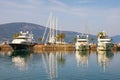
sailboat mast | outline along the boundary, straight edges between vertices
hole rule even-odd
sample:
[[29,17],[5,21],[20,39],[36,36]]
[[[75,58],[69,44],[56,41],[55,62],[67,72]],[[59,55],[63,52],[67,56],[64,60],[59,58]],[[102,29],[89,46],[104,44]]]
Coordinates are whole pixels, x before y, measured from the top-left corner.
[[49,37],[49,41],[51,44],[52,32],[52,15],[51,13],[50,22],[50,32]]
[[56,27],[55,20],[55,16],[54,18],[51,14],[50,23],[50,28],[49,39],[49,43],[55,43],[55,25]]
[[54,36],[54,30],[55,24],[54,26],[55,22],[54,24],[55,17],[53,17],[52,24],[52,42],[53,44],[55,40],[53,39],[55,39]]
[[56,37],[58,33],[57,32],[57,27],[58,27],[57,23],[57,19],[56,17],[55,21],[56,33]]
[[[42,42],[44,42],[45,36],[47,36],[49,35],[49,33],[46,35],[47,30],[49,25],[50,17],[50,15],[47,21],[46,27],[42,38]],[[47,37],[45,43],[47,42],[48,37]]]

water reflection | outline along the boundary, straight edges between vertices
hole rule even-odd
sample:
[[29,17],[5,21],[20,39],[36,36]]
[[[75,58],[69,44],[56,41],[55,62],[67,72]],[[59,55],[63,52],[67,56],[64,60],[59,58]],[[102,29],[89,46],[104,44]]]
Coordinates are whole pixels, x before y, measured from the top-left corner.
[[64,65],[66,60],[64,56],[64,53],[62,52],[58,52],[56,53],[57,59],[58,64],[63,66]]
[[13,51],[11,55],[12,59],[12,63],[14,63],[14,66],[18,68],[20,70],[26,70],[28,66],[27,62],[29,55],[30,57],[30,52],[28,51],[14,51],[14,53]]
[[10,51],[0,51],[0,55],[3,56],[9,56],[13,53]]
[[113,51],[98,51],[98,63],[102,68],[104,72],[106,68],[110,63],[110,61],[114,55],[112,52]]
[[65,64],[65,60],[66,60],[64,56],[63,52],[59,52],[61,51],[57,52],[45,52],[44,54],[40,54],[42,55],[42,59],[46,73],[48,74],[50,79],[53,80],[53,79],[58,77],[58,65],[64,65]]
[[56,77],[57,77],[57,65],[56,56],[58,55],[53,52],[49,52],[47,53],[42,54],[42,59],[46,73],[48,74],[50,79],[52,79]]
[[76,51],[77,66],[79,67],[81,65],[83,67],[87,67],[88,66],[89,56],[89,51]]
[[[108,77],[107,79],[109,80],[109,76],[105,74],[108,74],[108,72],[113,72],[116,70],[117,71],[115,75],[116,75],[119,73],[119,69],[118,71],[120,65],[117,61],[119,60],[120,56],[120,54],[117,55],[119,56],[114,56],[114,54],[112,52],[108,51],[102,51],[94,52],[98,55],[94,54],[92,54],[93,52],[85,51],[67,52],[62,51],[56,52],[53,51],[49,52],[39,52],[32,54],[32,52],[24,51],[17,51],[13,52],[7,52],[9,53],[4,52],[0,52],[1,69],[0,74],[2,74],[2,72],[5,76],[3,76],[4,79],[2,80],[6,80],[9,78],[12,80],[16,80],[17,76],[18,77],[21,79],[22,76],[24,80],[32,79],[31,80],[37,79],[46,80],[71,80],[69,79],[76,80],[81,80],[85,79],[96,80],[100,78],[102,78],[99,80],[103,80],[106,79],[101,77],[102,76]],[[9,73],[13,72],[8,78],[6,75],[8,72],[7,71],[11,72]],[[101,70],[99,69],[101,69],[105,71],[104,74],[101,75]],[[95,77],[93,76],[94,74],[97,76],[102,75],[99,77]],[[109,66],[111,67],[107,70],[104,70]],[[112,63],[110,63],[111,61],[112,58]],[[111,73],[111,74],[108,75],[110,75],[114,75]],[[117,67],[113,67],[116,66],[117,64]],[[15,77],[12,76],[16,75],[15,76]],[[113,64],[111,65],[108,64]],[[12,62],[12,66],[11,64]],[[88,65],[89,63],[89,67]],[[82,70],[81,68],[82,66]],[[94,71],[93,69],[94,67]],[[115,77],[117,76],[113,76]],[[112,80],[114,80],[113,78]],[[73,76],[70,76],[71,75]]]

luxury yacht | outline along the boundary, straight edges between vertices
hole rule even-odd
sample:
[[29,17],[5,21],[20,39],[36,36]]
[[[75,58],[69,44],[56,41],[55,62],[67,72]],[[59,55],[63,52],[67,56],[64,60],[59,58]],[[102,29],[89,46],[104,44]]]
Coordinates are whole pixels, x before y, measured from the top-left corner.
[[77,35],[77,39],[75,45],[76,50],[81,51],[89,50],[89,45],[88,43],[89,39],[88,41],[88,35],[84,34],[80,35]]
[[97,49],[100,50],[106,51],[107,50],[111,50],[113,43],[112,45],[111,38],[107,36],[105,32],[103,31],[104,32],[99,32],[98,37],[98,45]]
[[13,40],[11,43],[8,44],[12,47],[13,50],[27,50],[34,46],[35,44],[34,37],[33,39],[33,34],[28,32],[29,31],[23,32],[21,31],[19,35],[19,36],[14,39]]

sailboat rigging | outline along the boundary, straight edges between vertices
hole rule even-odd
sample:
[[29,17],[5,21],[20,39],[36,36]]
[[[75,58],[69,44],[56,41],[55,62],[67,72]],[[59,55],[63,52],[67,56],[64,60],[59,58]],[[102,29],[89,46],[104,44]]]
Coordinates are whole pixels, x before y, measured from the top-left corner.
[[[46,43],[53,44],[56,43],[56,36],[58,34],[56,29],[57,29],[57,20],[55,16],[53,16],[51,13],[49,18],[48,18],[48,20],[44,34],[43,34],[42,42],[44,42],[45,39],[45,36],[48,36],[46,37],[45,45]],[[48,30],[49,29],[49,32],[47,33]],[[48,27],[49,27],[49,28]],[[56,30],[56,31],[55,30]]]

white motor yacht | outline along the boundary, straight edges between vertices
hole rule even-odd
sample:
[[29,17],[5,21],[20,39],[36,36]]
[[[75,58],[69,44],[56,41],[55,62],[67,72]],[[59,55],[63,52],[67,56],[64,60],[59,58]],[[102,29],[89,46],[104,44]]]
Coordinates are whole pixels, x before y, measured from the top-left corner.
[[13,40],[11,43],[8,44],[12,47],[13,50],[20,50],[25,49],[26,50],[35,45],[35,40],[34,42],[33,34],[28,32],[29,31],[23,32],[22,31],[18,34],[20,35],[14,39]]
[[111,38],[107,36],[105,32],[103,31],[102,33],[101,31],[98,35],[98,45],[97,49],[100,50],[106,51],[107,50],[111,50],[112,46]]
[[89,45],[88,43],[89,39],[88,41],[88,35],[84,34],[80,35],[77,35],[77,39],[75,45],[76,50],[81,51],[89,50]]

